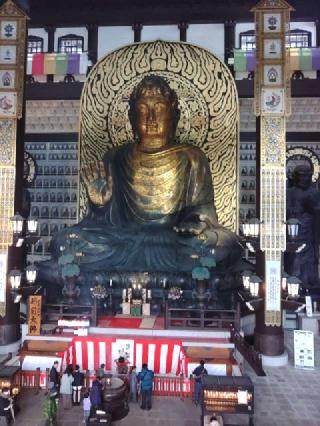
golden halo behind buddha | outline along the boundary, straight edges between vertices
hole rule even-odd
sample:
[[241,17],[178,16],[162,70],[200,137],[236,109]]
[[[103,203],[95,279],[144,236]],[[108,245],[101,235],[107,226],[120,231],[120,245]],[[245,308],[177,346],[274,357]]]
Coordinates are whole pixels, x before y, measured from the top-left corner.
[[[236,87],[234,80],[226,66],[212,54],[201,48],[185,43],[157,41],[135,44],[121,48],[107,55],[98,62],[90,73],[84,86],[81,100],[80,157],[80,166],[102,159],[106,151],[115,146],[134,140],[128,116],[128,99],[133,89],[145,75],[152,74],[164,77],[172,89],[176,91],[179,101],[180,116],[176,136],[176,141],[193,143],[202,149],[209,160],[214,189],[215,204],[220,224],[232,230],[237,230],[238,187],[237,183],[238,173],[239,109]],[[85,215],[86,197],[85,189],[81,178],[80,185],[80,216]]]

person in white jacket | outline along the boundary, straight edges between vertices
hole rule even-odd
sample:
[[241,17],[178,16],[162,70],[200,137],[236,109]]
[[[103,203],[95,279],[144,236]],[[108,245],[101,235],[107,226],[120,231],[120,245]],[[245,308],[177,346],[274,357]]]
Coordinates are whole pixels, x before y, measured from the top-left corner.
[[71,370],[67,368],[62,377],[61,381],[60,390],[60,394],[62,398],[62,405],[64,409],[70,409],[72,405],[72,387],[73,379],[72,372]]

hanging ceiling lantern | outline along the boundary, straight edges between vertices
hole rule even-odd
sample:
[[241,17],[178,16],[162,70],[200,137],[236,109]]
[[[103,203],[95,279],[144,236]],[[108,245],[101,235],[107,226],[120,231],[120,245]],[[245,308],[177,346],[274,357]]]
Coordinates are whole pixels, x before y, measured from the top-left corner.
[[297,219],[293,218],[289,218],[286,223],[287,227],[287,231],[288,235],[291,239],[295,239],[298,237],[299,231],[299,225],[302,223]]
[[287,278],[288,295],[291,297],[295,297],[299,296],[299,289],[301,282],[301,280],[296,277],[292,276],[291,276]]
[[243,222],[241,225],[241,230],[243,235],[247,238],[250,236],[250,226],[248,222]]
[[21,271],[17,269],[14,269],[9,272],[9,278],[12,290],[19,289],[21,282],[22,275]]
[[37,218],[35,218],[31,217],[27,219],[27,228],[29,233],[34,234],[37,230],[38,222]]
[[246,270],[242,272],[242,279],[243,285],[246,290],[249,290],[250,286],[250,277],[252,276],[252,272],[247,270]]
[[34,283],[36,281],[37,273],[37,269],[34,264],[33,264],[26,266],[26,278],[29,284],[30,283]]
[[258,238],[260,233],[260,227],[261,221],[257,218],[253,218],[248,221],[249,227],[249,236],[253,238]]
[[22,233],[23,227],[24,218],[17,212],[14,216],[10,218],[13,224],[13,232],[14,234],[18,234]]
[[256,275],[252,275],[250,278],[250,292],[253,297],[258,297],[259,293],[259,291],[260,283],[262,282],[261,278]]
[[287,284],[289,276],[286,272],[283,272],[281,282],[282,290],[285,291],[287,290]]

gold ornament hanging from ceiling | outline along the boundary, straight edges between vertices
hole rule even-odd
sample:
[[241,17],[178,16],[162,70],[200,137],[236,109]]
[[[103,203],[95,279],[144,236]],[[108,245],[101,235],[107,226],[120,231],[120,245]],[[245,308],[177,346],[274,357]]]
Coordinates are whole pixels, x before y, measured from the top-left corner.
[[[195,144],[205,152],[209,161],[213,182],[216,208],[219,222],[231,230],[237,230],[238,192],[238,153],[239,131],[239,110],[237,92],[234,80],[227,67],[213,55],[204,49],[185,43],[159,41],[134,44],[121,48],[107,55],[97,63],[89,75],[83,89],[81,101],[80,146],[80,166],[102,159],[107,150],[133,139],[132,131],[128,117],[128,99],[134,87],[149,73],[164,77],[177,94],[179,99],[180,117],[176,137],[179,142],[187,142]],[[80,218],[85,214],[86,204],[86,194],[82,179],[80,179]]]

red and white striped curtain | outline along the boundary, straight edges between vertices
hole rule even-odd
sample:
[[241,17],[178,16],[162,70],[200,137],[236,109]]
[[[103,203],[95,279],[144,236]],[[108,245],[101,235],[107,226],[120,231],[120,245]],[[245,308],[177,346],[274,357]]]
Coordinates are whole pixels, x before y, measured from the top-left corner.
[[167,374],[178,375],[183,371],[185,374],[186,368],[185,356],[181,341],[168,339],[159,339],[155,338],[151,339],[131,338],[110,338],[94,336],[86,337],[74,337],[70,345],[64,355],[63,366],[70,364],[78,364],[82,370],[96,370],[102,363],[105,364],[107,370],[115,370],[116,366],[115,361],[120,355],[124,355],[129,361],[131,365],[136,365],[138,371],[140,371],[144,363],[148,364],[148,368],[152,370],[157,374]]

